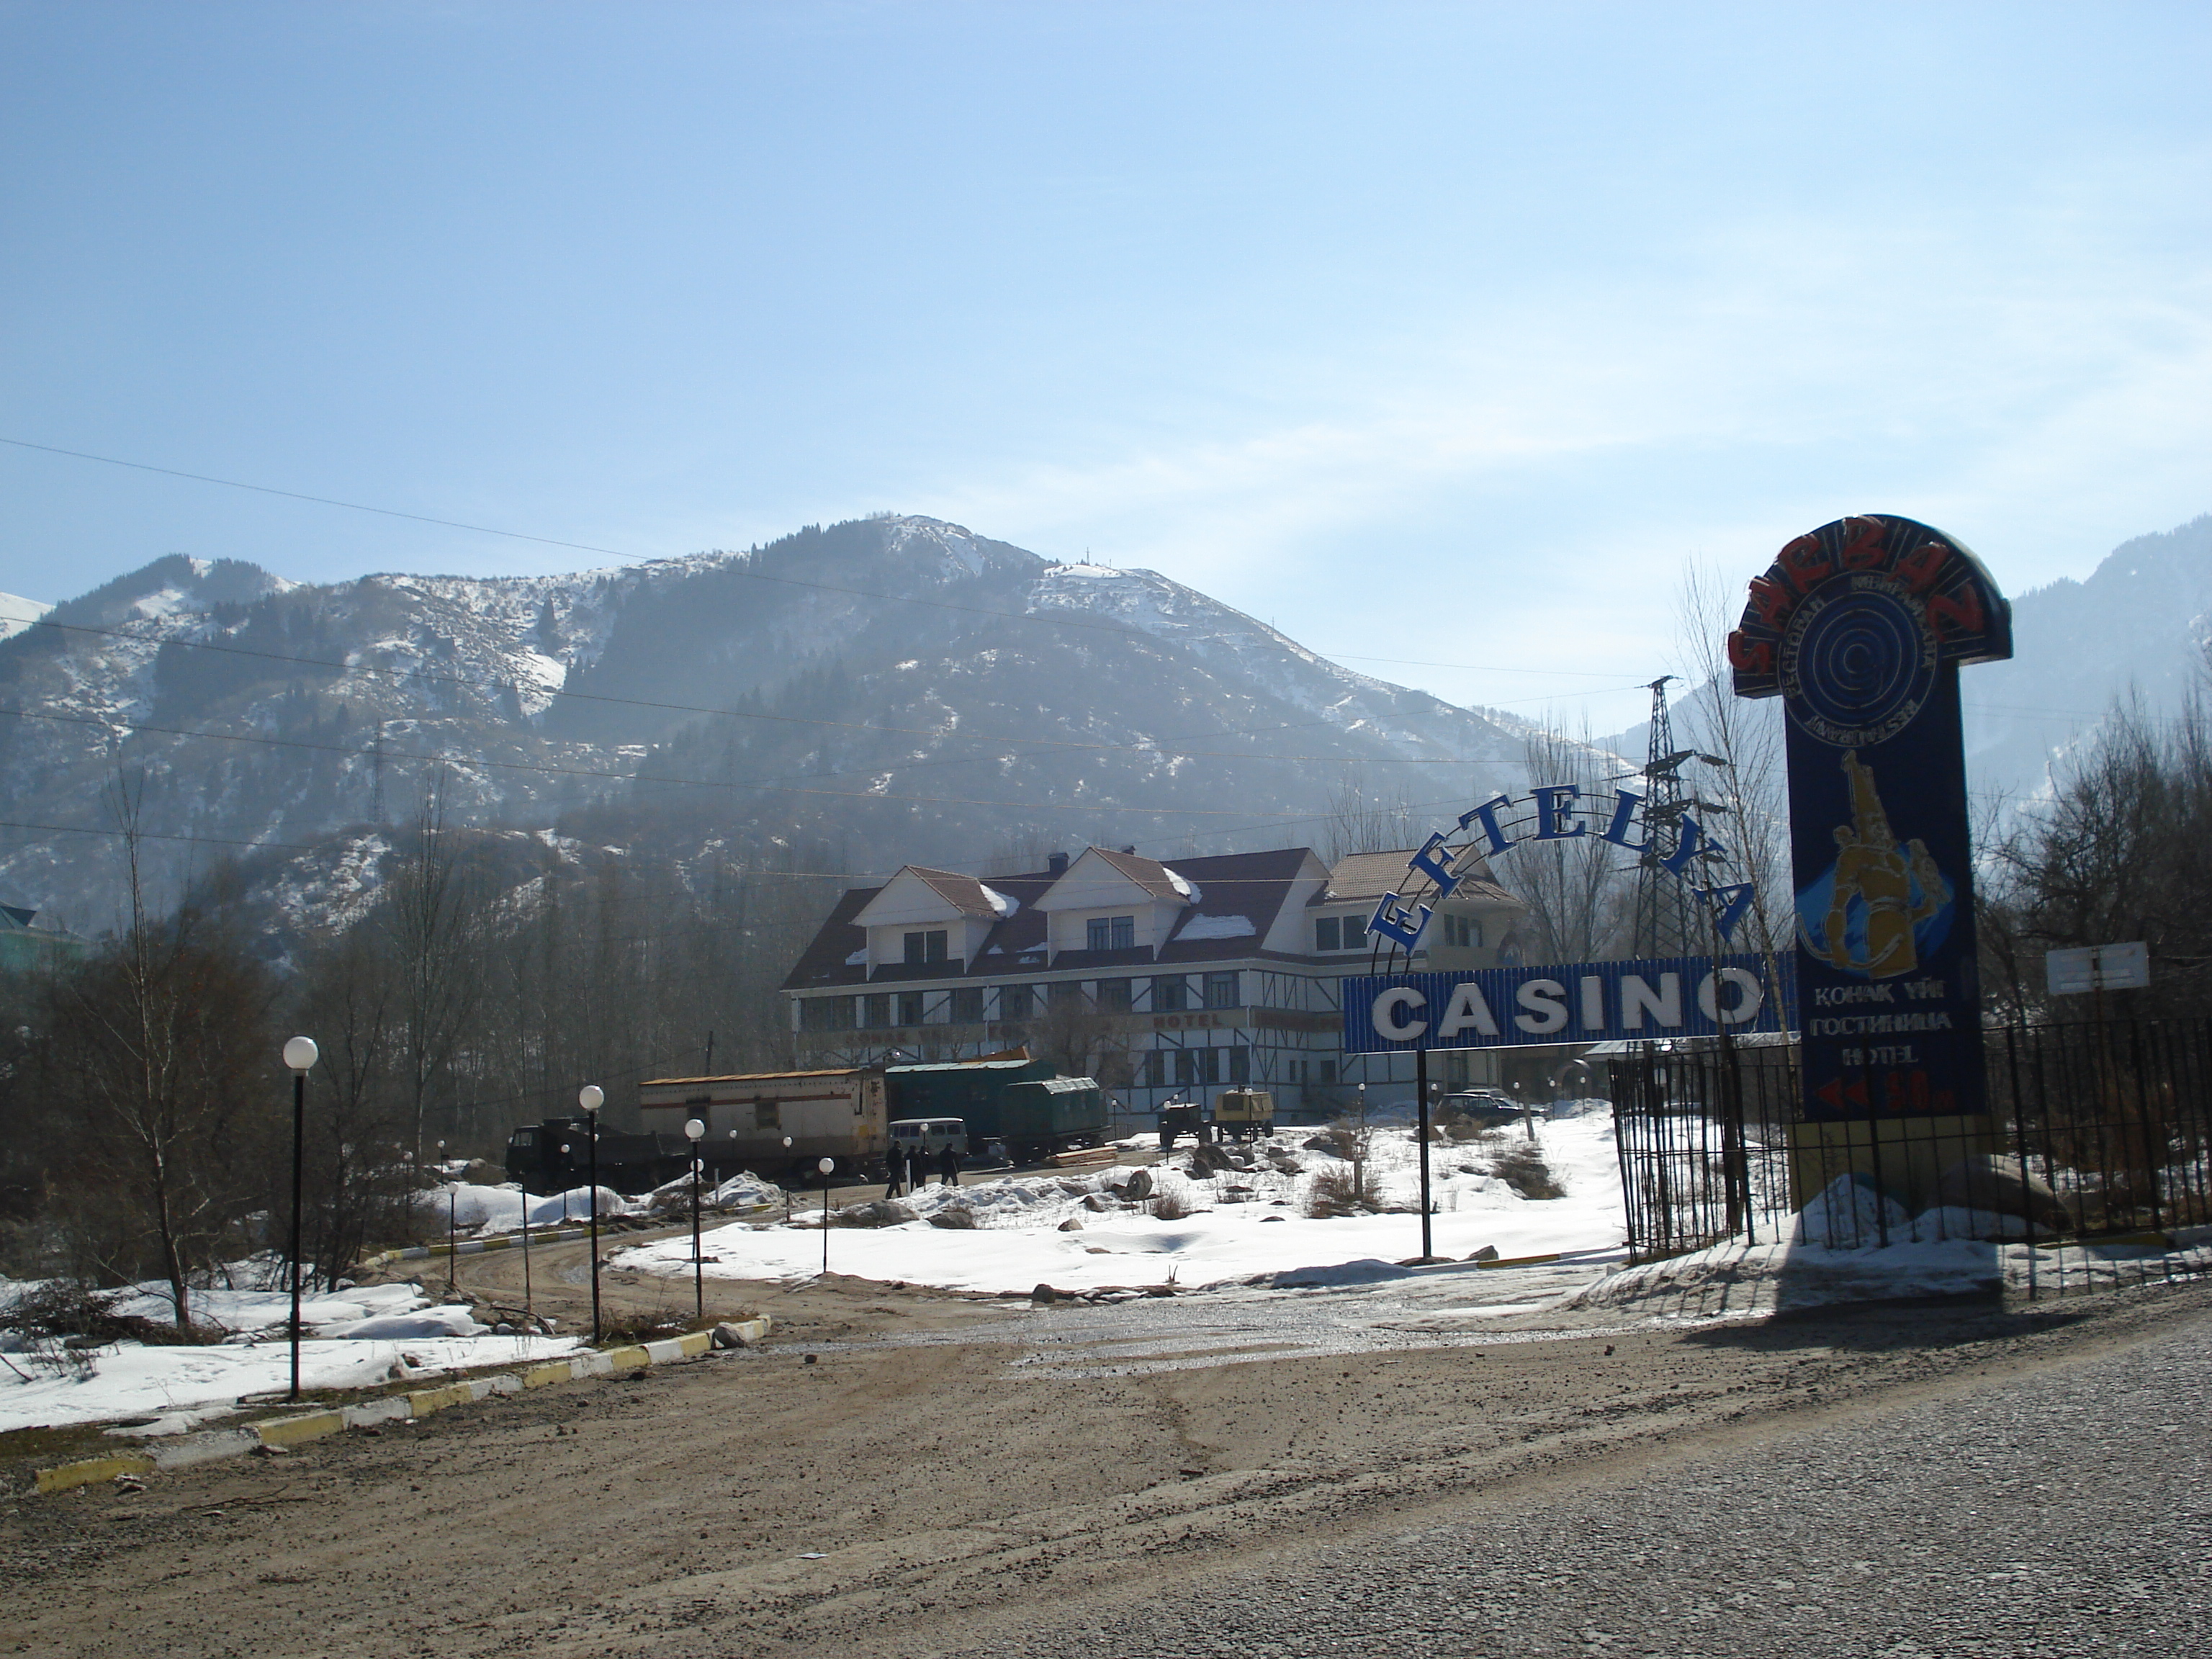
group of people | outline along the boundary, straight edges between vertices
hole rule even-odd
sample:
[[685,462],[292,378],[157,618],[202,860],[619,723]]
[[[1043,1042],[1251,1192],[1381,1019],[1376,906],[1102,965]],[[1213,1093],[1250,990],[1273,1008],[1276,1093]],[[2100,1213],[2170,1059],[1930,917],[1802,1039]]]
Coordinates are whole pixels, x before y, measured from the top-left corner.
[[947,1144],[932,1158],[925,1148],[915,1148],[911,1153],[900,1143],[894,1140],[887,1155],[889,1179],[884,1196],[888,1199],[902,1196],[905,1191],[927,1185],[933,1161],[942,1184],[958,1186],[959,1154],[953,1146]]

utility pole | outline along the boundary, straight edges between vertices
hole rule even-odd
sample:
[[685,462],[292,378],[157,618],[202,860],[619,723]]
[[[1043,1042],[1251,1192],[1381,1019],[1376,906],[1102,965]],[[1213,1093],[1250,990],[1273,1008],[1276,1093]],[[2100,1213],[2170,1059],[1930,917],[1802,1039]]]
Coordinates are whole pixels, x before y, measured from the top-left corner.
[[1677,749],[1665,689],[1675,677],[1665,674],[1650,683],[1651,707],[1647,758],[1642,775],[1646,794],[1643,814],[1648,845],[1638,859],[1633,954],[1646,957],[1671,957],[1693,953],[1702,939],[1692,916],[1688,884],[1662,868],[1663,842],[1680,836],[1682,818],[1696,803],[1693,794],[1686,793],[1680,773],[1692,753]]

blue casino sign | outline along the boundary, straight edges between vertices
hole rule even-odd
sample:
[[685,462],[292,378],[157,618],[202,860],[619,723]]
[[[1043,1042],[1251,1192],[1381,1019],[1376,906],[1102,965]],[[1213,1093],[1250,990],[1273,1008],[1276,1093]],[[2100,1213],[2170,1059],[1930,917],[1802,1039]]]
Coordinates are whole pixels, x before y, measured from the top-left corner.
[[1750,586],[1747,605],[1728,645],[1736,696],[1783,697],[1785,712],[1806,1116],[1841,1119],[1978,1114],[1984,1108],[1969,830],[1957,669],[2012,655],[2009,606],[1983,566],[1966,547],[1928,526],[1890,514],[1842,518],[1790,542]]
[[[1708,1036],[1785,1029],[1795,1005],[1788,963],[1725,949],[1751,902],[1751,884],[1723,878],[1732,854],[1688,809],[1647,812],[1648,797],[1624,788],[1591,793],[1576,784],[1534,787],[1523,798],[1498,794],[1470,808],[1450,830],[1433,833],[1411,859],[1404,878],[1378,904],[1368,929],[1377,943],[1373,973],[1344,978],[1340,986],[1345,1053],[1370,1053],[1591,1043],[1613,1039]],[[1607,842],[1662,877],[1683,882],[1713,925],[1715,951],[1705,956],[1446,972],[1410,971],[1435,908],[1487,862],[1521,846],[1585,839]]]

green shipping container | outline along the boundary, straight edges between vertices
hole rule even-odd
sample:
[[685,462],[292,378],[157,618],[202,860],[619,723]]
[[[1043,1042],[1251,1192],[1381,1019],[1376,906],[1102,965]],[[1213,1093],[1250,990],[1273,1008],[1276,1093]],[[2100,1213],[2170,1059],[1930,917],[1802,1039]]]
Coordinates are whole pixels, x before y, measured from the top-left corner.
[[1006,1060],[893,1066],[886,1070],[890,1120],[958,1116],[967,1126],[971,1152],[981,1153],[987,1140],[1004,1140],[1011,1152],[1039,1153],[1075,1146],[1098,1144],[1106,1127],[1104,1100],[1095,1080],[1057,1078],[1049,1061]]
[[1091,1079],[1053,1078],[1013,1084],[1005,1089],[1001,1133],[1010,1146],[1039,1155],[1078,1146],[1099,1144],[1106,1126],[1105,1105],[1098,1085]]

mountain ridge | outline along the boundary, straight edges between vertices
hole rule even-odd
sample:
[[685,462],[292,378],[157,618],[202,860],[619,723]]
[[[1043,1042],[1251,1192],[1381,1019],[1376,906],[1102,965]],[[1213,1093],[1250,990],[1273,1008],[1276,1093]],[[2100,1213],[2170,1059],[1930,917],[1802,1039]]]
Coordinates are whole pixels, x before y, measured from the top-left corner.
[[[404,815],[435,763],[458,821],[518,833],[549,832],[682,860],[786,857],[797,844],[837,849],[853,871],[920,861],[973,866],[1007,842],[1144,842],[1162,848],[1313,839],[1323,798],[1367,768],[1426,777],[1408,796],[1515,787],[1527,722],[1468,708],[1332,664],[1254,618],[1155,572],[1055,562],[933,518],[883,515],[799,531],[760,547],[556,574],[495,579],[387,574],[307,586],[240,562],[161,559],[71,600],[0,648],[0,779],[19,822],[96,833],[15,830],[0,855],[0,890],[89,926],[116,907],[109,798],[119,770],[143,781],[143,822],[159,876],[175,886],[225,843],[244,843],[270,892],[317,890],[298,861],[357,865],[377,826]],[[326,908],[301,898],[288,910],[295,928],[321,925]]]

